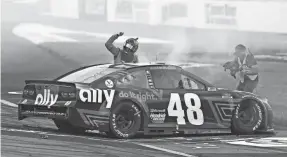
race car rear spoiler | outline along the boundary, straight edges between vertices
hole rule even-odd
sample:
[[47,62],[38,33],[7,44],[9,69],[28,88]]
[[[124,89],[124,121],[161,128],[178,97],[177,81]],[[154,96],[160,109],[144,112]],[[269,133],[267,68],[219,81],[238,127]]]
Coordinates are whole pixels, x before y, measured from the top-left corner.
[[25,80],[26,85],[29,84],[50,84],[57,85],[70,86],[75,87],[75,84],[74,83],[64,82],[57,81],[43,80]]

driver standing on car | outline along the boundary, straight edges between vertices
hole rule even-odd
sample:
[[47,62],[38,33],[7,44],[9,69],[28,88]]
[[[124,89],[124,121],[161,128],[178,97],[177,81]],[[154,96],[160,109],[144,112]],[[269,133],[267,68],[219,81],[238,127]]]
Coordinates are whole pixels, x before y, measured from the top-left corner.
[[256,88],[259,81],[258,66],[257,62],[253,54],[249,52],[249,51],[244,45],[240,44],[235,47],[235,51],[234,54],[235,58],[233,62],[239,67],[240,71],[238,72],[239,76],[239,81],[236,89],[241,91],[252,92],[253,92],[255,88]]
[[139,44],[138,43],[138,38],[130,38],[126,40],[122,50],[119,48],[114,46],[113,42],[125,33],[121,32],[120,33],[112,35],[105,44],[106,48],[114,55],[114,64],[131,63],[138,63],[138,56],[135,54],[138,49]]

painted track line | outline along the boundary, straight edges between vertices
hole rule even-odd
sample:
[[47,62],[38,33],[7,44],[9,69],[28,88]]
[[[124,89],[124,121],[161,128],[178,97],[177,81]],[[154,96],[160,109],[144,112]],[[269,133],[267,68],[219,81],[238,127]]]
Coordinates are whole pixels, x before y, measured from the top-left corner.
[[18,105],[8,101],[1,99],[0,102],[5,105],[6,105],[17,108],[18,106]]
[[176,151],[163,148],[158,147],[151,145],[139,143],[133,143],[147,148],[148,148],[164,152],[180,156],[189,157],[196,157],[196,156],[180,152]]

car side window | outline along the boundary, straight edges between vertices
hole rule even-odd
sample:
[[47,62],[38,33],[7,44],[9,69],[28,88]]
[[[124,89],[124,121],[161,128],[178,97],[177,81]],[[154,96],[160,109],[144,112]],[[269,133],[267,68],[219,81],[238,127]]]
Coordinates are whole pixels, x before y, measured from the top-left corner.
[[181,75],[180,72],[176,70],[162,69],[153,69],[155,70],[150,70],[152,78],[153,78],[153,83],[154,81],[155,88],[160,89],[174,89],[178,88],[181,79]]
[[149,88],[147,79],[145,70],[138,70],[140,71],[135,71],[127,74],[127,75],[124,76],[119,78],[117,82],[117,86],[124,86],[131,85],[137,87],[145,88]]
[[198,90],[205,90],[205,88],[204,84],[203,84],[188,76],[181,74],[181,84],[180,82],[181,86],[179,88],[185,89]]
[[151,70],[151,74],[153,78],[154,83],[156,88],[161,89],[181,89],[200,90],[205,90],[205,88],[204,84],[201,83],[191,77],[187,76],[183,74],[179,71],[175,70],[159,69],[155,69],[157,70]]

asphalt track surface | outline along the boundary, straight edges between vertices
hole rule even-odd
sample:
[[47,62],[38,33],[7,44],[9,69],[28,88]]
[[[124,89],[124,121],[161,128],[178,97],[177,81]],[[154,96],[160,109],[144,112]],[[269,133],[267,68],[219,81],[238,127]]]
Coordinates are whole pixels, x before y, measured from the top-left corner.
[[[287,132],[283,130],[277,130],[275,135],[240,136],[228,135],[215,135],[176,137],[171,136],[159,137],[150,137],[150,136],[127,140],[110,139],[105,136],[95,132],[91,132],[81,135],[66,134],[59,132],[51,120],[45,119],[27,119],[20,121],[17,120],[17,109],[15,105],[20,99],[19,95],[14,95],[8,94],[8,92],[21,90],[25,79],[35,79],[52,78],[69,70],[76,68],[79,65],[71,59],[58,57],[62,55],[49,51],[49,45],[43,48],[28,41],[12,34],[12,29],[16,24],[15,20],[2,24],[2,32],[1,83],[1,155],[7,157],[23,157],[21,156],[38,157],[46,156],[53,157],[82,157],[86,156],[101,157],[132,157],[136,156],[141,157],[175,157],[179,156],[190,157],[220,157],[241,156],[260,157],[279,156],[286,157],[287,153]],[[64,51],[68,45],[59,43],[57,47]]]
[[37,157],[46,156],[60,157],[97,156],[101,157],[102,156],[113,157],[120,156],[127,157],[140,156],[148,157],[175,156],[196,157],[233,156],[262,156],[260,157],[267,156],[286,156],[287,152],[287,143],[286,139],[280,143],[276,145],[264,147],[239,145],[237,144],[231,144],[228,142],[245,141],[250,141],[250,143],[257,144],[256,139],[282,137],[286,137],[287,133],[279,130],[275,136],[266,135],[248,136],[221,135],[213,136],[196,136],[176,137],[170,136],[158,137],[148,136],[135,139],[126,140],[116,139],[111,139],[94,131],[82,135],[66,134],[59,132],[51,120],[41,119],[27,119],[20,121],[17,120],[17,108],[2,103],[1,106],[1,135],[1,143],[2,155],[8,157],[33,156]]

